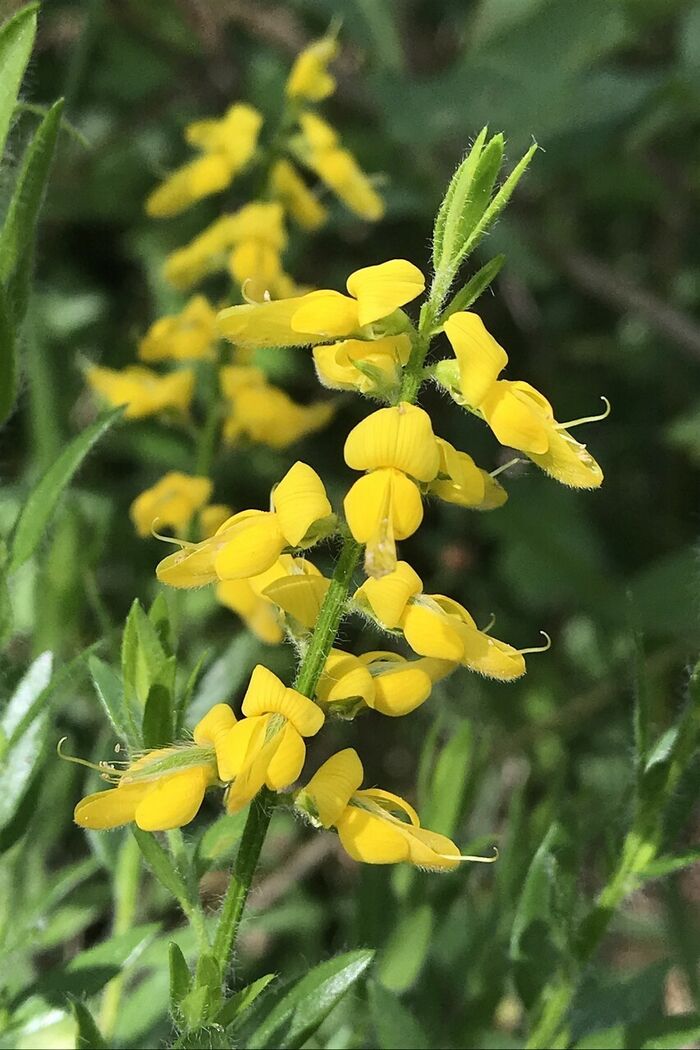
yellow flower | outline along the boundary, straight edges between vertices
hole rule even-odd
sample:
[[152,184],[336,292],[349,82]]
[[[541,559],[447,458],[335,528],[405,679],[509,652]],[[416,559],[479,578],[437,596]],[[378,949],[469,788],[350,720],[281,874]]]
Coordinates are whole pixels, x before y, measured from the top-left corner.
[[327,70],[328,65],[336,56],[338,49],[336,38],[330,35],[322,38],[307,47],[296,57],[286,85],[286,93],[291,98],[315,102],[321,101],[335,92],[336,82]]
[[138,356],[144,361],[179,360],[193,360],[211,356],[212,347],[216,338],[215,329],[216,312],[204,296],[199,295],[192,298],[180,313],[163,317],[154,322],[138,346]]
[[359,658],[360,662],[366,666],[372,678],[374,686],[374,700],[370,706],[381,713],[393,717],[403,716],[414,710],[427,700],[434,684],[451,673],[457,665],[450,661],[431,658],[409,660],[393,652],[378,651],[362,654]]
[[216,741],[235,724],[235,716],[226,704],[218,704],[198,724],[194,731],[195,744],[149,751],[122,770],[105,763],[102,768],[104,777],[117,780],[117,788],[88,795],[77,804],[74,815],[76,823],[91,830],[106,830],[134,822],[144,831],[166,831],[183,826],[193,820],[201,805],[206,789],[220,780],[214,751]]
[[599,416],[562,423],[555,421],[552,406],[540,392],[525,382],[498,380],[498,376],[508,362],[507,354],[487,331],[478,316],[468,311],[452,315],[445,323],[444,328],[455,353],[459,374],[458,385],[447,382],[452,395],[456,400],[484,418],[499,441],[524,453],[545,472],[562,483],[576,488],[597,488],[602,483],[603,475],[601,468],[583,445],[572,437],[567,428],[586,422],[604,418],[610,408],[606,401],[606,412]]
[[[282,612],[289,614],[309,629],[313,626],[329,583],[308,560],[283,554],[267,571],[248,579],[227,580],[218,584],[216,591],[217,599],[241,617],[252,632],[262,641],[268,644],[277,644],[284,639],[284,619]],[[307,582],[320,585],[318,589],[293,586]]]
[[159,563],[155,572],[161,582],[180,588],[197,587],[216,580],[238,580],[257,576],[271,568],[285,548],[311,546],[336,526],[321,478],[307,465],[297,461],[273,490],[271,498],[273,509],[269,511],[249,510],[239,512],[223,523],[213,536],[197,544],[176,540],[182,549]]
[[495,858],[461,856],[456,846],[449,838],[422,828],[416,811],[402,798],[381,789],[358,790],[364,777],[362,763],[354,749],[344,749],[326,761],[296,797],[296,807],[318,827],[336,827],[342,845],[351,858],[364,863],[383,864],[406,861],[418,867],[438,871],[447,871],[456,868],[460,861],[490,861]]
[[376,221],[384,215],[384,203],[365,173],[361,169],[352,153],[341,146],[336,132],[316,114],[307,112],[301,114],[299,121],[302,131],[297,153],[303,161],[335,194],[349,209],[368,221]]
[[365,566],[369,575],[379,577],[393,571],[396,565],[395,539],[405,539],[417,530],[423,518],[422,497],[416,482],[427,482],[435,479],[440,463],[440,454],[429,417],[422,409],[403,402],[397,407],[381,409],[362,420],[349,434],[344,447],[345,462],[353,469],[370,471],[355,483],[345,497],[344,510],[350,531],[357,541],[366,545]]
[[457,665],[453,662],[426,658],[410,661],[395,653],[383,651],[371,652],[357,656],[332,648],[317,687],[317,700],[341,717],[352,718],[364,705],[392,718],[408,714],[426,701],[431,692],[433,684],[453,671]]
[[170,409],[184,414],[188,411],[194,391],[194,373],[187,368],[163,375],[139,366],[129,366],[121,371],[99,366],[89,366],[86,371],[86,378],[91,388],[113,406],[126,405],[125,419],[134,419],[146,417]]
[[483,510],[491,510],[503,505],[507,499],[507,493],[496,479],[476,465],[468,454],[457,450],[448,442],[438,437],[436,439],[440,453],[440,465],[436,479],[428,484],[428,492],[443,500],[467,508]]
[[232,443],[242,437],[278,449],[284,448],[325,427],[335,413],[335,405],[331,402],[315,402],[308,405],[299,405],[282,389],[262,383],[242,384],[232,399],[231,410],[224,422],[224,438]]
[[503,681],[513,680],[525,673],[524,654],[543,650],[539,648],[518,650],[478,629],[472,617],[459,603],[443,595],[423,595],[421,580],[406,562],[398,562],[394,571],[380,579],[369,579],[355,592],[354,600],[360,610],[368,613],[382,626],[390,630],[401,629],[407,642],[418,655],[465,666],[487,677]]
[[331,290],[320,290],[275,302],[264,302],[227,308],[218,315],[217,323],[220,334],[238,344],[260,346],[287,346],[315,344],[333,339],[343,339],[388,316],[420,294],[425,286],[424,277],[418,269],[406,260],[397,259],[356,271],[348,277],[347,286],[350,296]]
[[305,738],[315,735],[323,725],[325,717],[319,706],[295,690],[287,687],[270,671],[261,665],[256,665],[243,701],[242,710],[245,717],[215,741],[217,761],[221,779],[230,783],[225,804],[229,812],[237,812],[253,799],[265,783],[272,790],[280,791],[292,784],[299,776],[305,759]]
[[306,230],[312,231],[321,227],[327,219],[327,211],[290,161],[284,158],[279,160],[273,165],[270,176],[271,190],[299,226]]
[[341,390],[357,390],[364,394],[382,393],[397,388],[401,377],[401,367],[407,363],[411,348],[410,338],[406,333],[372,340],[352,339],[333,344],[317,346],[313,349],[313,357],[319,381],[327,388]]
[[157,484],[143,492],[133,501],[130,510],[130,515],[140,537],[150,537],[154,524],[171,527],[180,532],[186,531],[194,515],[209,499],[212,489],[212,483],[208,478],[191,476],[180,472],[173,471],[166,474]]
[[205,539],[214,535],[222,524],[232,516],[232,511],[231,507],[225,504],[211,504],[201,509],[199,518],[200,524],[200,533],[202,538]]
[[255,152],[262,118],[258,112],[246,104],[236,104],[219,120],[203,120],[190,125],[185,132],[188,143],[203,151],[203,155],[175,170],[146,200],[146,211],[150,216],[162,218],[176,215],[204,197],[225,189],[240,170],[245,167]]

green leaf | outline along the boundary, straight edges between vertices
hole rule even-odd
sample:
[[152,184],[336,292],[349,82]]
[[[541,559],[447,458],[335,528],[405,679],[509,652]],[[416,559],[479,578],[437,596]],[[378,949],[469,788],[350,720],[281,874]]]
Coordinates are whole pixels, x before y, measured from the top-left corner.
[[428,904],[418,906],[402,917],[394,929],[382,953],[378,968],[378,979],[385,988],[397,993],[403,993],[414,985],[429,953],[434,926],[434,915],[432,907]]
[[473,735],[470,723],[465,719],[440,752],[436,762],[431,784],[430,793],[425,810],[425,824],[433,830],[449,837],[454,833],[461,813],[468,774],[470,769],[473,746]]
[[430,1043],[426,1034],[413,1015],[399,999],[380,984],[371,981],[369,985],[369,998],[370,1012],[377,1039],[378,1050],[404,1050],[409,1047],[418,1050],[428,1050]]
[[144,611],[139,601],[135,600],[130,610],[125,626],[122,644],[122,672],[126,702],[135,718],[141,719],[150,693],[154,685],[162,685],[172,696],[177,661],[166,653],[155,628]]
[[181,692],[175,703],[174,716],[175,721],[174,730],[175,739],[180,737],[191,701],[203,667],[208,657],[206,649],[200,655],[193,669],[188,678],[184,688]]
[[443,269],[454,253],[453,246],[454,225],[447,226],[454,214],[460,214],[468,197],[472,179],[481,155],[489,128],[484,127],[466,156],[458,167],[451,180],[436,217],[433,235],[433,263],[436,273]]
[[443,324],[450,316],[459,311],[468,310],[490,285],[501,270],[506,260],[506,255],[500,254],[495,257],[478,270],[467,283],[454,297],[442,313],[439,323]]
[[238,991],[225,1002],[214,1019],[215,1023],[225,1028],[229,1026],[251,1007],[258,997],[278,975],[275,974],[267,974]]
[[188,900],[189,892],[185,879],[175,866],[170,856],[152,833],[143,831],[137,827],[132,825],[131,832],[136,840],[146,862],[155,876],[168,891],[180,902]]
[[230,858],[238,845],[243,833],[249,809],[246,807],[239,812],[232,814],[224,813],[207,827],[199,843],[197,852],[200,863],[206,862],[204,866],[215,863],[220,864]]
[[513,193],[539,146],[535,142],[521,159],[495,195],[489,206],[485,210],[455,259],[455,266],[459,266],[477,246],[489,228],[499,216],[509,201]]
[[24,155],[0,237],[0,281],[6,284],[8,293],[7,299],[16,323],[24,317],[33,259],[33,246],[38,218],[44,197],[55,149],[64,102],[60,99],[51,108],[37,129]]
[[307,1042],[335,1006],[367,970],[374,956],[373,950],[356,950],[336,957],[315,967],[289,990],[270,1011],[264,1021],[252,1034],[247,1044],[251,1050],[262,1050],[269,1047],[281,1050],[297,1050]]
[[4,422],[9,416],[15,404],[17,384],[16,344],[16,336],[14,323],[4,289],[0,286],[0,423]]
[[7,706],[0,722],[0,828],[4,833],[0,842],[3,849],[9,848],[23,831],[21,826],[10,827],[39,772],[45,751],[47,718],[45,713],[37,718],[39,702],[46,692],[51,677],[52,654],[47,652],[36,659],[18,685]]
[[143,714],[142,731],[144,746],[149,749],[161,747],[170,743],[174,740],[172,701],[171,692],[158,682],[150,686]]
[[10,570],[14,571],[27,561],[36,550],[52,517],[60,497],[89,452],[121,415],[123,410],[119,408],[101,417],[71,441],[42,477],[30,494],[21,511],[11,539]]
[[98,697],[116,734],[124,740],[135,746],[141,743],[133,725],[129,726],[129,712],[125,709],[123,686],[119,675],[99,657],[93,655],[88,662],[89,669],[93,684]]
[[17,737],[17,731],[25,722],[28,713],[33,711],[37,700],[47,687],[51,679],[53,660],[52,653],[47,651],[35,659],[17,686],[3,712],[0,722],[0,731],[3,741],[8,744]]
[[181,1003],[191,990],[192,984],[192,977],[187,963],[180,947],[174,942],[170,942],[168,949],[169,959],[170,987],[170,996],[171,1008],[174,1014],[178,1014]]
[[25,999],[32,995],[39,995],[52,1001],[61,1003],[67,995],[90,996],[95,994],[114,977],[135,963],[153,940],[159,928],[157,924],[148,924],[135,927],[77,955],[66,965],[61,965],[43,973],[33,985],[23,991],[21,998]]
[[21,9],[0,28],[0,155],[2,154],[23,76],[32,50],[36,31],[38,3],[33,3]]
[[656,858],[646,865],[638,874],[640,879],[649,880],[662,878],[700,863],[700,847],[678,856],[667,856]]
[[88,1008],[82,1001],[71,998],[70,1002],[73,1015],[77,1028],[75,1046],[77,1050],[107,1050],[107,1044],[104,1040],[100,1031]]
[[163,650],[167,655],[172,656],[174,652],[174,644],[173,631],[166,597],[164,592],[160,590],[149,609],[148,616],[149,622],[153,625]]

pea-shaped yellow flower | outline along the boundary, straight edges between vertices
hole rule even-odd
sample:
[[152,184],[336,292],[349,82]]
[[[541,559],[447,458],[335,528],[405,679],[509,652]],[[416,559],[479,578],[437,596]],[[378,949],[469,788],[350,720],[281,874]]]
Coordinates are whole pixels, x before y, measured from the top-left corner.
[[146,210],[150,216],[160,218],[176,215],[204,197],[221,191],[228,186],[236,174],[246,166],[255,152],[262,121],[261,115],[252,107],[243,103],[235,103],[222,118],[198,121],[188,126],[185,137],[189,144],[202,151],[203,155],[175,170],[147,199]]
[[248,579],[227,580],[219,583],[216,590],[218,601],[239,615],[254,634],[262,641],[268,644],[277,644],[284,639],[286,616],[290,616],[308,630],[313,628],[329,583],[313,565],[306,559],[283,554],[267,571]]
[[381,864],[408,862],[420,868],[437,871],[451,871],[462,861],[490,862],[496,858],[462,856],[457,847],[449,838],[422,828],[416,811],[403,798],[381,789],[359,789],[365,776],[362,764],[355,749],[346,749],[335,754],[323,764],[305,787],[297,794],[295,803],[300,812],[317,826],[326,828],[335,827],[344,848],[351,858],[364,863]]
[[242,438],[277,449],[285,448],[326,426],[334,415],[336,407],[332,401],[319,401],[306,405],[297,404],[284,390],[263,382],[239,385],[234,394],[229,394],[222,381],[223,390],[230,398],[231,408],[224,422],[223,436],[230,443],[235,443]]
[[216,312],[204,296],[199,295],[193,297],[179,314],[165,316],[154,322],[140,343],[138,349],[138,355],[143,361],[180,360],[194,360],[212,356],[213,347],[216,337],[215,326]]
[[270,183],[272,192],[292,218],[299,226],[308,231],[312,231],[321,227],[327,219],[327,211],[316,195],[308,186],[293,164],[288,160],[283,158],[274,163],[270,175]]
[[452,381],[447,361],[436,373],[446,378],[448,388],[454,399],[484,418],[501,443],[524,453],[546,473],[566,485],[579,488],[598,488],[603,480],[602,470],[583,444],[576,441],[566,429],[582,423],[604,418],[609,410],[609,403],[602,415],[560,424],[555,420],[552,407],[545,397],[528,383],[497,379],[508,361],[507,354],[487,331],[479,317],[472,312],[459,312],[447,319],[444,328],[455,354],[459,377]]
[[319,380],[326,388],[341,390],[356,390],[364,394],[377,394],[381,396],[396,390],[400,381],[402,367],[407,363],[411,348],[410,338],[405,332],[373,340],[351,339],[332,344],[316,346],[313,351],[314,362]]
[[423,518],[423,504],[418,482],[430,482],[436,477],[440,463],[440,454],[429,416],[418,407],[403,402],[396,407],[381,409],[362,420],[349,434],[344,449],[345,461],[351,468],[368,472],[352,486],[345,498],[344,505],[348,525],[355,539],[366,545],[365,566],[369,575],[379,577],[394,570],[396,563],[395,541],[407,538],[417,530]]
[[253,672],[242,705],[243,719],[215,742],[218,767],[221,779],[230,783],[226,799],[228,812],[236,812],[250,802],[265,784],[272,790],[281,791],[298,778],[303,766],[306,752],[304,738],[314,736],[323,725],[325,717],[319,706],[295,690],[287,687],[267,668],[257,665]]
[[208,478],[192,476],[180,472],[170,471],[157,484],[140,494],[131,504],[130,516],[140,537],[148,537],[157,523],[158,527],[171,527],[182,534],[186,531],[195,513],[202,508],[211,495],[212,483]]
[[296,147],[296,152],[301,161],[313,171],[351,211],[367,221],[376,221],[382,218],[384,211],[384,202],[350,151],[342,147],[338,136],[332,127],[315,113],[308,111],[300,115],[301,134]]
[[189,543],[178,539],[181,550],[161,561],[155,570],[160,581],[171,586],[182,588],[197,587],[216,580],[241,580],[257,576],[271,568],[284,550],[312,546],[335,529],[335,520],[321,480],[314,470],[304,463],[296,462],[271,494],[272,511],[248,510],[237,513],[220,526],[215,535],[199,543]]
[[399,259],[360,269],[349,276],[347,283],[348,296],[332,290],[320,290],[284,300],[241,305],[227,308],[218,315],[217,324],[221,335],[237,344],[257,346],[291,346],[314,345],[354,335],[364,335],[371,338],[376,334],[367,327],[385,318],[421,294],[425,286],[425,279],[419,270],[408,261]]
[[86,378],[92,389],[114,407],[126,405],[124,416],[127,420],[146,417],[170,410],[182,414],[188,413],[194,390],[194,374],[189,368],[162,375],[141,366],[130,366],[120,371],[100,366],[89,366],[86,371]]
[[295,59],[286,86],[286,93],[289,98],[318,103],[335,92],[336,82],[327,67],[337,54],[338,46],[335,36],[329,35],[316,41],[304,49]]
[[435,683],[453,671],[458,664],[449,661],[425,658],[411,661],[395,653],[383,651],[371,652],[357,656],[332,648],[317,687],[316,699],[336,716],[351,718],[364,706],[393,718],[410,713],[427,700]]
[[218,704],[194,728],[194,744],[149,751],[124,768],[105,763],[100,767],[104,778],[116,780],[116,788],[91,794],[82,799],[75,808],[74,819],[80,826],[93,830],[106,830],[134,822],[144,831],[166,831],[183,826],[193,819],[201,806],[206,789],[220,781],[215,754],[215,741],[235,724],[235,716],[226,704]]
[[507,501],[507,493],[497,480],[484,470],[477,466],[471,456],[454,448],[449,442],[440,437],[436,438],[440,454],[440,465],[437,476],[428,486],[428,493],[448,502],[470,509],[485,510],[497,509]]

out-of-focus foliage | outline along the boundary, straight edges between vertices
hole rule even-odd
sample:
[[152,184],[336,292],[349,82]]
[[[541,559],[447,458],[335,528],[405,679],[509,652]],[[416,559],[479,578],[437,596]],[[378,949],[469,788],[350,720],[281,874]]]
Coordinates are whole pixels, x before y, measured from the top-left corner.
[[[403,257],[427,268],[433,216],[463,149],[484,124],[505,132],[512,164],[535,138],[541,147],[515,199],[474,255],[471,272],[500,252],[507,264],[476,308],[517,365],[568,416],[608,395],[614,414],[586,434],[607,476],[600,492],[581,495],[549,483],[529,468],[510,473],[508,506],[491,517],[431,504],[422,531],[401,548],[434,592],[447,591],[517,644],[529,645],[541,626],[556,642],[548,655],[530,658],[527,678],[507,687],[464,676],[448,680],[409,720],[374,721],[362,747],[368,781],[410,791],[420,750],[418,800],[424,823],[476,851],[499,842],[499,864],[444,875],[354,866],[339,854],[332,834],[312,837],[289,817],[277,817],[239,949],[236,990],[267,973],[298,976],[335,952],[376,954],[341,957],[359,979],[322,1019],[310,1046],[550,1046],[547,1006],[558,995],[570,1003],[563,1046],[674,1047],[700,1039],[697,842],[697,684],[688,691],[689,669],[698,650],[697,467],[700,457],[700,6],[683,0],[297,0],[248,4],[210,0],[50,0],[41,12],[37,44],[13,119],[0,188],[6,230],[20,209],[14,192],[62,95],[66,104],[36,251],[35,286],[22,319],[0,303],[0,406],[10,407],[8,342],[18,363],[18,404],[0,432],[0,532],[14,553],[11,600],[0,590],[0,622],[10,639],[0,666],[4,713],[0,738],[0,1022],[2,1046],[48,1046],[97,1045],[90,1018],[109,1019],[108,980],[124,973],[130,1006],[112,1020],[115,1046],[157,1046],[168,1037],[168,941],[190,959],[195,945],[163,883],[145,875],[139,899],[114,916],[111,903],[127,865],[140,863],[123,834],[86,835],[71,824],[73,804],[93,776],[56,760],[54,743],[67,734],[72,752],[102,760],[116,743],[105,717],[117,694],[122,626],[135,598],[151,608],[158,543],[137,539],[127,515],[132,498],[167,470],[192,468],[182,432],[145,423],[112,427],[88,456],[89,438],[106,427],[83,390],[81,364],[88,359],[121,368],[153,318],[183,303],[160,277],[164,255],[217,214],[208,201],[181,219],[157,225],[143,216],[143,200],[165,170],[182,161],[182,126],[244,97],[269,113],[297,48],[342,18],[339,89],[329,111],[367,170],[385,172],[386,219],[372,229],[334,208],[330,226],[292,262],[297,280],[341,288],[349,271],[384,258]],[[166,601],[181,667],[180,697],[196,667],[188,726],[220,699],[237,699],[256,661],[288,675],[290,658],[257,642],[204,590]],[[216,495],[239,508],[264,505],[270,485],[299,457],[321,470],[335,502],[347,483],[341,442],[361,411],[349,401],[327,432],[282,453],[254,446],[232,450],[217,466]],[[208,805],[187,836],[210,910],[223,892],[243,824]],[[275,980],[250,1007],[237,1037],[243,1046],[302,1045],[304,1026],[290,1027],[284,989]],[[426,398],[445,438],[494,460],[489,433],[431,393]],[[302,401],[314,397],[313,371],[305,351],[264,354],[267,373]],[[72,493],[54,506],[38,486],[56,464]],[[10,272],[0,270],[10,303],[24,307],[28,270]],[[33,491],[36,511],[20,515]]]

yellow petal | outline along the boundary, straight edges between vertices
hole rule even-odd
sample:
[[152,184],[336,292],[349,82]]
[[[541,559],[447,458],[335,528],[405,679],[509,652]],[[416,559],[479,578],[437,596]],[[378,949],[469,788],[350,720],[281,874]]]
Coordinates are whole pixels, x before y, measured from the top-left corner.
[[305,110],[300,114],[299,121],[307,145],[314,151],[324,152],[336,146],[338,142],[338,136],[331,126],[314,112],[310,110]]
[[306,755],[306,748],[303,738],[291,724],[287,724],[280,732],[281,739],[278,747],[267,768],[266,783],[271,790],[280,791],[288,787],[298,779],[303,767]]
[[165,831],[181,827],[189,823],[196,815],[202,803],[206,789],[210,780],[206,767],[193,767],[152,782],[136,808],[134,819],[139,828],[145,831]]
[[342,846],[352,859],[361,862],[378,864],[397,863],[408,859],[410,850],[407,840],[400,826],[389,823],[377,814],[349,805],[337,820],[337,829]]
[[291,320],[291,328],[298,333],[308,333],[321,338],[341,337],[349,335],[359,327],[358,316],[358,305],[355,300],[333,290],[319,290],[307,294],[300,300]]
[[295,690],[287,687],[268,669],[258,664],[254,669],[242,705],[242,711],[248,718],[264,714],[281,714],[290,722],[302,736],[313,736],[319,731],[325,720],[323,712],[314,702]]
[[198,295],[191,299],[181,313],[162,317],[155,321],[138,345],[138,355],[141,360],[148,361],[199,359],[211,356],[216,313],[204,296]]
[[265,783],[268,769],[282,741],[282,732],[278,731],[269,739],[260,741],[257,749],[250,748],[248,758],[229,788],[226,798],[226,807],[228,812],[233,813],[238,812],[256,796]]
[[297,331],[291,327],[291,321],[304,297],[294,297],[280,300],[229,307],[220,312],[217,317],[217,330],[221,336],[237,344],[255,347],[278,346],[303,346],[313,341],[312,333]]
[[508,357],[505,351],[488,332],[479,316],[470,312],[458,312],[445,321],[444,330],[452,346],[459,365],[461,392],[467,404],[473,407],[479,406],[508,362]]
[[335,36],[329,35],[318,40],[307,47],[296,57],[286,85],[286,94],[291,98],[317,102],[321,101],[333,93],[336,85],[335,80],[328,71],[327,66],[337,54],[338,46]]
[[425,280],[420,270],[407,260],[395,259],[378,265],[366,267],[356,271],[348,277],[347,286],[348,292],[358,300],[358,314],[360,326],[364,326],[388,315],[398,308],[413,300],[425,290]]
[[214,558],[216,549],[209,539],[197,544],[189,545],[161,560],[156,568],[156,576],[160,582],[172,587],[189,589],[203,586],[215,581],[217,577],[214,567]]
[[307,185],[293,165],[287,159],[281,159],[273,165],[270,177],[272,191],[281,201],[292,217],[303,229],[311,231],[318,229],[326,221],[327,212],[314,193]]
[[[245,578],[258,575],[270,567],[279,556],[286,544],[285,538],[279,526],[277,515],[263,511],[248,515],[227,528],[219,549],[214,558],[214,566],[218,577],[222,580]],[[216,537],[223,536],[220,530]]]
[[273,491],[273,502],[281,532],[289,545],[296,546],[300,544],[313,525],[318,521],[328,517],[332,514],[332,509],[327,497],[324,485],[317,473],[307,464],[297,461],[290,469]]
[[369,653],[360,657],[361,662],[366,664],[373,677],[375,695],[374,708],[381,713],[395,718],[409,713],[426,701],[432,690],[432,679],[420,666],[421,661],[410,662],[396,654],[378,653]]
[[378,221],[384,214],[384,203],[367,176],[363,171],[350,151],[340,148],[335,147],[311,152],[306,161],[321,179],[351,211],[368,221]]
[[392,630],[398,627],[409,598],[420,593],[423,587],[422,580],[406,562],[398,561],[394,571],[378,579],[369,579],[356,591],[354,599],[362,604],[367,604],[377,621]]
[[[235,397],[232,413],[227,422],[232,439],[236,440],[244,435],[253,441],[262,443],[274,448],[285,448],[326,425],[334,415],[336,406],[331,402],[317,402],[307,405],[300,405],[294,402],[286,392],[273,386],[251,385],[238,391]],[[234,428],[231,434],[231,424]]]
[[446,836],[421,828],[416,828],[408,832],[410,862],[420,868],[437,871],[444,871],[454,870],[459,864],[460,852],[456,845]]
[[547,451],[542,454],[530,452],[529,457],[535,464],[556,480],[570,487],[588,489],[598,488],[603,482],[603,472],[599,465],[587,450],[586,446],[576,441],[567,431],[558,427],[549,433],[549,443]]
[[195,726],[193,734],[195,743],[201,746],[214,746],[218,737],[233,727],[236,723],[235,715],[229,705],[224,703],[219,703],[214,705],[202,719]]
[[287,614],[291,616],[304,627],[310,630],[315,626],[321,607],[327,593],[330,582],[326,577],[311,575],[291,575],[272,582],[265,588],[264,595]]
[[352,747],[336,753],[323,763],[305,787],[297,794],[297,801],[300,807],[305,810],[325,828],[335,825],[347,806],[353,794],[361,785],[364,774],[362,764],[356,751]]
[[421,408],[402,402],[399,406],[381,409],[362,420],[349,434],[345,444],[344,453],[346,463],[354,470],[370,470],[382,467],[393,467],[421,481],[432,481],[437,474],[440,462],[440,455],[429,416]]
[[221,119],[207,119],[190,123],[185,130],[185,138],[189,144],[207,152],[224,152],[234,172],[238,171],[246,165],[255,152],[259,132],[263,122],[261,114],[251,106],[245,103],[234,103]]
[[91,794],[82,799],[76,806],[74,812],[74,820],[79,826],[92,830],[107,830],[125,825],[133,820],[137,806],[150,786],[147,782],[137,784],[121,784],[116,788]]
[[316,698],[323,703],[332,703],[356,698],[360,698],[370,707],[374,707],[375,685],[367,667],[355,656],[337,649],[332,649],[328,657],[316,690]]
[[385,517],[390,516],[396,539],[404,539],[413,534],[420,526],[423,516],[422,499],[417,486],[400,471],[389,469],[372,471],[356,481],[345,497],[344,507],[348,525],[355,539],[361,543],[368,543],[380,533]]
[[460,625],[459,621],[443,614],[439,607],[425,597],[408,604],[401,619],[401,624],[406,640],[415,653],[425,656],[433,657],[443,660],[461,662],[464,655],[464,643],[459,629]]
[[243,242],[235,247],[228,260],[228,269],[234,280],[246,291],[245,285],[249,281],[257,282],[264,293],[269,291],[274,285],[282,269],[282,264],[279,252],[276,248],[257,240],[250,240]]
[[525,674],[526,668],[523,655],[508,644],[477,631],[465,628],[464,637],[465,642],[464,649],[463,664],[470,669],[487,677],[500,681],[512,681]]
[[408,817],[411,825],[415,827],[421,826],[418,815],[413,807],[404,798],[380,788],[371,788],[357,792],[357,799],[366,799],[377,804],[387,813],[395,817],[397,813],[402,817]]
[[215,744],[217,763],[220,779],[225,782],[233,780],[246,766],[251,764],[265,743],[265,737],[269,721],[268,716],[250,718],[246,717],[240,720],[227,732],[217,737]]
[[528,384],[519,382],[498,381],[492,388],[480,407],[485,419],[500,443],[528,454],[542,454],[547,452],[555,426],[553,418],[542,405],[542,395]]
[[189,207],[195,202],[209,195],[220,192],[228,186],[232,177],[232,169],[228,158],[221,154],[210,154],[196,159],[184,165],[175,171],[147,197],[146,212],[150,217],[159,218],[173,217]]
[[169,526],[180,532],[185,532],[195,512],[207,502],[212,492],[212,483],[209,478],[192,476],[179,472],[173,471],[168,473],[155,485],[138,496],[130,506],[130,516],[139,534],[143,537],[149,536],[155,521],[158,520],[158,527]]

